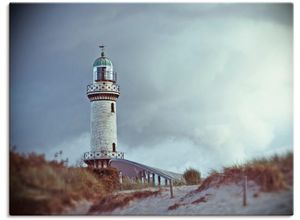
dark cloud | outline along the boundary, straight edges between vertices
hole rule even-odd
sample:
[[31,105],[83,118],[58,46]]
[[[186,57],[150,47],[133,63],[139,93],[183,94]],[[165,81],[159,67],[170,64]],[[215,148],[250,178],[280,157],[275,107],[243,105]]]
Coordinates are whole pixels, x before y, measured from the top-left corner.
[[[107,44],[107,55],[111,58],[118,73],[118,82],[121,87],[121,95],[118,101],[118,136],[120,144],[129,154],[129,158],[138,160],[138,155],[162,150],[162,155],[172,150],[172,144],[177,147],[172,154],[189,155],[192,151],[210,158],[203,162],[192,164],[200,167],[205,163],[206,168],[245,158],[292,147],[292,54],[293,8],[292,4],[275,4],[10,4],[10,142],[23,151],[37,150],[41,152],[51,152],[64,147],[66,154],[79,156],[79,152],[89,149],[88,133],[89,129],[89,102],[85,95],[86,85],[92,81],[92,62],[100,54],[97,46],[101,43]],[[182,161],[182,168],[175,166],[177,158],[174,162],[158,164],[167,168],[181,169],[189,164]],[[149,163],[159,163],[149,159]]]

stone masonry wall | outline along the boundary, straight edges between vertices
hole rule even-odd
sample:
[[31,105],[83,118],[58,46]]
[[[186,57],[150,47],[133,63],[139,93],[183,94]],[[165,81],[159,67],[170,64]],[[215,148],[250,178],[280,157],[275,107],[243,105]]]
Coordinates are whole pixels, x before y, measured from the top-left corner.
[[[103,149],[107,150],[112,151],[112,144],[115,143],[116,145],[116,150],[118,150],[117,145],[117,137],[116,114],[116,102],[107,100],[100,100],[91,102],[91,118],[90,122],[91,134],[91,151],[99,151]],[[111,112],[111,103],[114,103],[114,112]]]

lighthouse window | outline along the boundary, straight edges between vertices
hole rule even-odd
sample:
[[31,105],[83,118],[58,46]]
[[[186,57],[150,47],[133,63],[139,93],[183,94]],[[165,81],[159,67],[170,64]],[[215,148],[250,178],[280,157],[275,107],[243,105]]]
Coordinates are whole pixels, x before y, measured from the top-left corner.
[[106,67],[99,67],[97,68],[96,81],[106,80],[105,79],[105,77]]
[[111,103],[111,112],[115,112],[114,103]]
[[96,81],[100,81],[101,79],[100,80],[101,76],[101,68],[99,67],[97,68],[96,77]]
[[105,77],[104,76],[106,71],[106,67],[102,67],[101,70],[101,80],[104,80]]
[[[116,152],[116,144],[114,143],[112,143],[113,152]],[[113,153],[113,155],[114,155],[114,154]]]

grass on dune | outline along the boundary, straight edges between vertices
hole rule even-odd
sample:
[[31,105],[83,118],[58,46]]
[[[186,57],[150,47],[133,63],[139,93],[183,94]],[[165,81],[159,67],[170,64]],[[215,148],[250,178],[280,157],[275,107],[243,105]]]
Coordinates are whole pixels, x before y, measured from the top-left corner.
[[283,190],[293,185],[293,153],[288,153],[281,156],[275,155],[269,158],[265,158],[255,159],[248,162],[242,165],[235,165],[223,168],[223,172],[212,171],[208,177],[204,180],[198,189],[200,191],[204,190],[211,186],[217,186],[224,183],[229,183],[233,182],[237,183],[241,181],[246,175],[249,181],[250,180],[254,181],[256,184],[260,186],[261,191],[267,192]]
[[161,190],[153,191],[148,190],[144,191],[138,191],[126,194],[111,195],[103,198],[96,203],[90,208],[89,212],[92,213],[97,212],[95,213],[110,212],[118,208],[122,208],[129,204],[130,202],[134,200],[146,198],[152,196],[157,196],[161,194]]
[[[158,192],[143,191],[125,195],[113,195],[112,193],[120,188],[118,173],[116,169],[112,168],[94,171],[86,168],[74,167],[66,167],[61,163],[53,161],[46,161],[43,155],[39,155],[32,153],[24,155],[11,150],[10,154],[9,173],[9,210],[11,215],[39,215],[60,214],[68,206],[73,206],[76,202],[84,199],[96,201],[90,212],[112,210],[118,207],[123,207],[133,200],[158,195]],[[238,183],[242,181],[244,176],[253,181],[260,186],[261,191],[276,191],[285,189],[293,185],[293,154],[289,153],[282,156],[275,155],[269,158],[254,159],[242,165],[235,165],[223,168],[222,172],[213,171],[208,177],[204,179],[198,189],[199,192],[210,187],[234,182]],[[123,184],[123,189],[140,189],[148,186],[141,183],[133,183],[125,178]]]
[[39,155],[32,153],[26,155],[11,151],[10,154],[9,178],[10,182],[9,191],[9,209],[11,215],[34,215],[57,214],[61,213],[66,206],[72,206],[75,201],[85,199],[89,200],[103,197],[109,194],[113,191],[118,188],[118,179],[115,179],[118,175],[117,171],[113,169],[105,171],[115,175],[107,175],[100,179],[98,174],[86,168],[71,168],[65,167],[62,163],[46,161],[43,155]]

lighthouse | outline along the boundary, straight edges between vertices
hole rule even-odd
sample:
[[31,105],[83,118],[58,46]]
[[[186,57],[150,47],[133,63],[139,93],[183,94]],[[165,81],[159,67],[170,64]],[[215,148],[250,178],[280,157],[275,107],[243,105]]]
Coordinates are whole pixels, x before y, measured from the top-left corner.
[[181,174],[159,169],[129,160],[124,159],[124,153],[118,150],[119,149],[117,141],[117,110],[116,103],[120,93],[119,85],[117,83],[117,75],[114,71],[112,61],[104,54],[104,46],[100,46],[101,50],[101,56],[94,61],[92,70],[93,78],[92,84],[87,86],[87,96],[90,102],[91,107],[90,120],[90,151],[84,153],[83,158],[88,167],[94,169],[100,169],[110,167],[114,167],[119,171],[120,183],[124,176],[144,183],[162,185],[162,177],[165,181],[165,185],[170,185],[171,197],[173,196],[172,185],[173,180],[183,181],[183,178]]
[[117,107],[116,103],[120,93],[119,85],[117,83],[117,74],[114,70],[112,62],[105,54],[104,50],[104,46],[100,46],[101,52],[101,56],[94,61],[92,70],[93,78],[93,83],[87,86],[87,96],[90,102],[91,107],[90,118],[90,152],[84,153],[84,161],[89,167],[96,168],[105,168],[109,165],[109,161],[113,158],[118,159],[123,159],[125,153],[118,151],[117,134]]

